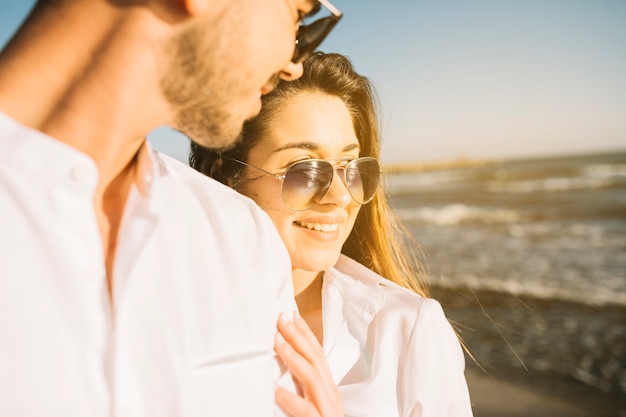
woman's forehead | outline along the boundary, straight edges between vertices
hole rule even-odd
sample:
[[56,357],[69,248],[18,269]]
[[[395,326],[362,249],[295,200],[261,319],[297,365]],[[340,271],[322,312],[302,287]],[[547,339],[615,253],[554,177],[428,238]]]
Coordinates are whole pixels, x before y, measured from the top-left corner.
[[276,113],[269,119],[266,133],[259,144],[266,148],[270,147],[277,151],[294,149],[311,150],[326,148],[341,150],[349,146],[358,146],[359,142],[355,134],[351,115],[342,100],[335,96],[317,92],[303,92],[284,101]]

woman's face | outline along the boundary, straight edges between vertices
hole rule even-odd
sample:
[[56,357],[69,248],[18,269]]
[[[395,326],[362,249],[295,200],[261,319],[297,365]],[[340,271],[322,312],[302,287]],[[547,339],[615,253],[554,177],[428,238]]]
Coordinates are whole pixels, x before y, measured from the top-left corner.
[[[286,101],[277,111],[269,123],[268,133],[250,151],[247,162],[271,172],[282,174],[286,168],[295,162],[310,159],[323,159],[335,164],[343,160],[357,159],[359,155],[359,142],[355,134],[350,113],[341,99],[318,92],[302,92]],[[353,200],[340,177],[341,172],[336,172],[329,190],[316,206],[302,211],[295,211],[288,208],[281,197],[281,181],[270,175],[254,180],[244,182],[239,191],[255,200],[257,204],[269,214],[288,249],[294,270],[323,271],[333,266],[337,261],[344,243],[352,230],[360,205]],[[258,178],[262,173],[254,168],[246,167],[245,178]]]

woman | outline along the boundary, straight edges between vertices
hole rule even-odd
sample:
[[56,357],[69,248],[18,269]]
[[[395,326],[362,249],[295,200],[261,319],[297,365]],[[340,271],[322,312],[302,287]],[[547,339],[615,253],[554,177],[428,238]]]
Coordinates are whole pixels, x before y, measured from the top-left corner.
[[280,83],[274,91],[264,97],[261,114],[245,124],[242,142],[227,152],[212,152],[192,144],[191,165],[255,200],[271,217],[290,254],[295,295],[301,317],[280,320],[276,349],[301,385],[303,397],[294,398],[285,391],[277,390],[277,402],[295,416],[295,409],[312,404],[311,415],[342,415],[355,416],[471,416],[471,409],[464,374],[464,359],[460,345],[438,302],[428,298],[423,285],[416,279],[422,272],[416,259],[407,248],[407,236],[392,214],[380,185],[379,138],[373,91],[367,79],[354,72],[350,61],[341,55],[316,53],[304,63],[304,75],[297,81]]

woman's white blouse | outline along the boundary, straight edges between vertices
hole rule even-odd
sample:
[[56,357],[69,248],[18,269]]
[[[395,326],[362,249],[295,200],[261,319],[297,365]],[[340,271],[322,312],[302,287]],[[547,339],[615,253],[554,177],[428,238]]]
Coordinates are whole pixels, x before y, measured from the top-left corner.
[[424,298],[383,278],[357,262],[342,255],[335,267],[325,273],[322,293],[323,305],[324,350],[335,382],[338,386],[343,399],[345,415],[352,417],[453,417],[472,415],[470,400],[464,373],[464,357],[460,344],[439,303],[432,299]]

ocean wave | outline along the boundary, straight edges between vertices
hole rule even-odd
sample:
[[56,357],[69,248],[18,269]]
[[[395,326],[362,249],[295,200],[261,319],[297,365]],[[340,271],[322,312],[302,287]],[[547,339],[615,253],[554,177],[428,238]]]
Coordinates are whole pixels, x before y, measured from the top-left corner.
[[626,234],[622,231],[616,230],[611,233],[609,229],[610,225],[576,223],[562,223],[539,222],[535,223],[512,224],[508,226],[508,233],[514,238],[538,240],[549,240],[555,247],[564,248],[579,249],[584,247],[591,248],[604,248],[608,247],[619,248],[626,247]]
[[428,189],[446,184],[467,180],[467,173],[463,170],[447,170],[445,171],[437,171],[414,173],[396,174],[385,176],[385,185],[388,192],[396,194],[411,192],[418,190]]
[[491,192],[525,193],[567,191],[593,189],[608,187],[615,183],[609,178],[570,177],[554,177],[545,179],[508,182],[491,182],[487,184],[487,190]]
[[486,187],[489,192],[525,193],[565,191],[570,191],[594,189],[609,187],[624,181],[626,178],[626,164],[591,164],[581,168],[581,175],[572,177],[552,177],[539,179],[515,181],[494,181],[488,182]]
[[442,277],[438,280],[431,283],[449,288],[470,288],[475,291],[483,290],[511,294],[520,297],[530,297],[547,300],[557,300],[592,306],[617,305],[622,306],[626,306],[626,293],[617,291],[609,288],[594,287],[593,291],[588,291],[560,286],[548,286],[543,283],[535,283],[527,281],[522,282],[515,280],[505,280],[493,278],[479,277],[471,274],[467,274],[461,278]]
[[521,220],[522,216],[518,211],[509,209],[491,209],[468,206],[463,204],[453,204],[437,208],[431,207],[424,207],[413,209],[400,209],[396,212],[403,221],[418,222],[437,225],[456,225],[464,223],[484,223],[488,224],[503,223],[512,223]]
[[596,178],[616,179],[617,178],[626,178],[626,164],[592,164],[587,166],[583,168],[584,175],[589,177]]

